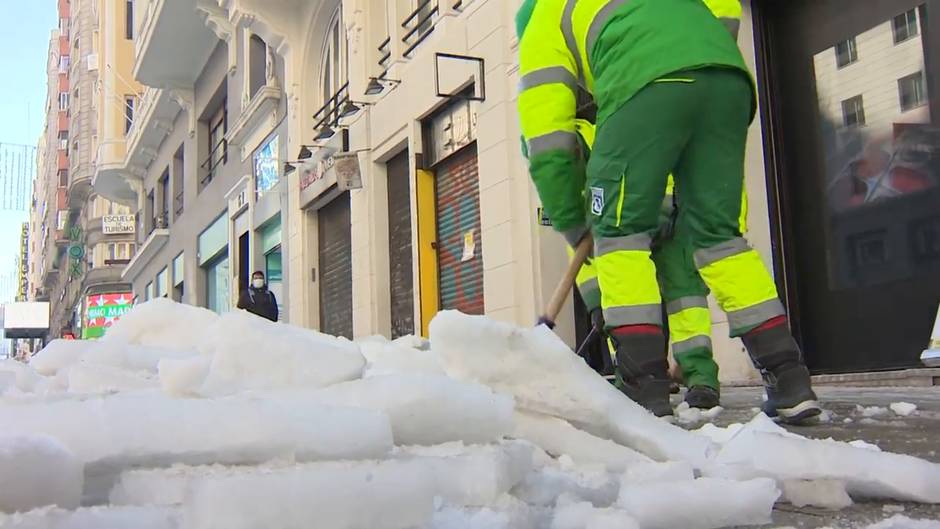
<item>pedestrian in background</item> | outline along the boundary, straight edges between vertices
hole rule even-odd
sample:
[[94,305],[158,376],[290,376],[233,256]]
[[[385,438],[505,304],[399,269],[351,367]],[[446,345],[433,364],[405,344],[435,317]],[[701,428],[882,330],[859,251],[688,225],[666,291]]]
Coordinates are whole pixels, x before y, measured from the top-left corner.
[[237,306],[237,308],[242,309],[259,316],[275,322],[278,321],[279,312],[275,295],[269,290],[266,282],[264,273],[260,271],[253,272],[251,285],[246,289],[241,292]]

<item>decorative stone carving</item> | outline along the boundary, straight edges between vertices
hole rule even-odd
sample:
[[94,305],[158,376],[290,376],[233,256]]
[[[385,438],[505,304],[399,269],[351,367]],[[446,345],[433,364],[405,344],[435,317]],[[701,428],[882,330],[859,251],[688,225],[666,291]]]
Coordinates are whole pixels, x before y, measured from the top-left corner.
[[171,99],[179,105],[188,115],[188,131],[191,137],[195,134],[196,126],[196,115],[194,107],[194,93],[192,89],[171,89],[169,94]]

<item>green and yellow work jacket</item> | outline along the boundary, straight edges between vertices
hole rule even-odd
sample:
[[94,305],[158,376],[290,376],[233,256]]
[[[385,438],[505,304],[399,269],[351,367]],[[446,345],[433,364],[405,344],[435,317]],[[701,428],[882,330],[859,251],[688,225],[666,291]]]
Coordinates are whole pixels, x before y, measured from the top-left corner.
[[[648,84],[673,72],[715,66],[747,70],[740,52],[724,25],[701,0],[527,0],[520,12],[520,71],[521,77],[518,107],[522,132],[529,160],[529,169],[543,205],[556,228],[573,244],[587,231],[583,193],[585,182],[583,157],[579,155],[576,125],[576,93],[580,85],[593,96],[597,104],[597,126],[602,127],[605,119]],[[740,17],[740,3],[736,0],[713,0],[715,14],[727,18]]]

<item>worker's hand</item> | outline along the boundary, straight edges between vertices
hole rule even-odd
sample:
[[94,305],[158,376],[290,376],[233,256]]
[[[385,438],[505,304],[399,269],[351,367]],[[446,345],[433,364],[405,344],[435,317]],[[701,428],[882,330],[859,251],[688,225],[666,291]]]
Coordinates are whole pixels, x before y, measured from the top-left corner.
[[599,307],[591,311],[590,315],[593,327],[597,329],[598,331],[603,332],[606,325],[602,309]]

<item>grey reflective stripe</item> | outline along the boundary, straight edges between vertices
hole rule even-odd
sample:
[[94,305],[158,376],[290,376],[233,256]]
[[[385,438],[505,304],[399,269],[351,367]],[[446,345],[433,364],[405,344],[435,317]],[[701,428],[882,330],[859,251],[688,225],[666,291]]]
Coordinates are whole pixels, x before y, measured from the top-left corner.
[[710,337],[705,335],[698,335],[683,341],[672,344],[672,351],[674,356],[680,356],[695,349],[704,348],[712,352],[712,342]]
[[742,238],[736,238],[708,248],[697,250],[694,254],[694,259],[697,267],[700,269],[728,257],[749,251],[751,249],[746,240]]
[[595,16],[590,25],[588,31],[586,45],[586,54],[589,59],[595,43],[601,32],[617,9],[626,4],[630,0],[610,0]]
[[693,308],[708,308],[707,298],[702,296],[687,296],[668,302],[666,306],[668,315],[673,315],[686,309]]
[[580,224],[561,233],[568,244],[573,248],[577,247],[577,246],[585,236],[589,230],[586,224]]
[[557,131],[548,134],[533,138],[528,141],[528,150],[530,159],[537,155],[552,150],[559,149],[576,152],[578,144],[578,137],[575,132]]
[[596,277],[588,280],[577,286],[582,295],[588,294],[594,292],[599,292],[599,282]]
[[737,18],[725,17],[718,18],[725,26],[731,34],[736,41],[739,33],[740,23],[740,19]]
[[617,251],[649,251],[652,241],[649,233],[641,233],[623,237],[601,238],[595,241],[595,256],[598,257]]
[[573,28],[573,12],[577,4],[577,0],[567,0],[564,9],[561,22],[561,30],[569,52],[572,56],[578,68],[578,79],[579,83],[584,84],[584,66],[582,63]]
[[556,83],[563,84],[569,87],[572,91],[576,91],[578,86],[576,77],[564,67],[560,66],[556,66],[533,71],[523,76],[520,82],[519,89],[520,92],[540,86]]
[[608,328],[613,328],[628,325],[635,325],[650,324],[662,326],[662,312],[660,304],[652,304],[650,305],[622,306],[605,308],[604,313],[605,323]]
[[780,316],[785,315],[785,311],[781,301],[775,298],[751,307],[727,313],[728,317],[729,326],[732,332],[741,331],[746,331],[758,326],[771,319]]

